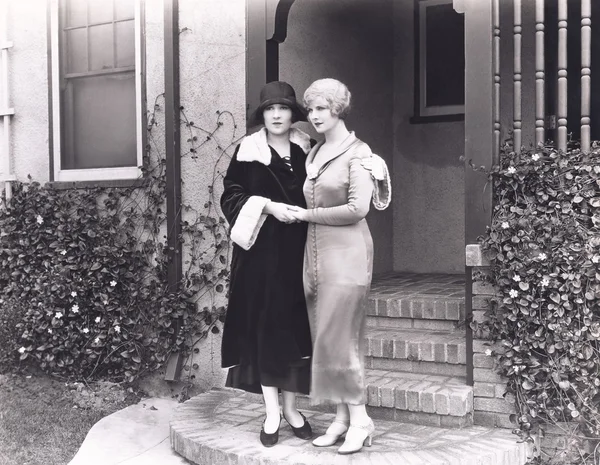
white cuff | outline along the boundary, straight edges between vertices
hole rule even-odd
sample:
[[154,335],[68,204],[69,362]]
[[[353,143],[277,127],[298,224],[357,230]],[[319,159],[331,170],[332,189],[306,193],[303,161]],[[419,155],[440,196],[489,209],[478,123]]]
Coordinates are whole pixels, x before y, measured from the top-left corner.
[[372,203],[377,210],[384,210],[390,205],[392,188],[391,181],[387,165],[383,159],[377,155],[372,154],[373,162],[371,173],[374,183],[374,187]]
[[271,200],[260,196],[251,196],[242,207],[234,224],[231,230],[231,240],[245,250],[249,250],[254,243],[267,216],[268,215],[262,213],[265,205]]

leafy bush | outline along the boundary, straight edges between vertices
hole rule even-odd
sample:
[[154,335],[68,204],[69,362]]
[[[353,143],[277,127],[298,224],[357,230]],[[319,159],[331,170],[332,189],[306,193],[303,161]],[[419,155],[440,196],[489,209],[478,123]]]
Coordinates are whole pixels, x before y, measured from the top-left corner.
[[[508,142],[503,148],[499,166],[493,168],[489,174],[494,186],[494,206],[492,224],[481,241],[491,260],[492,279],[498,294],[492,303],[485,329],[493,340],[502,342],[496,353],[500,372],[508,378],[507,398],[515,403],[518,413],[513,417],[523,438],[530,439],[546,426],[569,422],[577,424],[580,439],[600,436],[600,418],[598,408],[600,393],[600,151],[596,146],[590,155],[583,154],[575,145],[564,154],[551,147],[539,147],[516,154]],[[584,463],[581,455],[577,463]]]
[[176,323],[181,318],[186,323],[193,306],[176,293],[168,293],[166,283],[166,259],[161,241],[140,241],[140,218],[149,219],[134,208],[123,208],[131,199],[132,191],[108,190],[105,195],[95,190],[58,190],[42,188],[37,182],[16,184],[13,197],[5,210],[0,210],[0,314],[19,316],[20,359],[32,361],[48,372],[78,379],[100,378],[131,381],[144,370],[159,368],[172,350],[176,350],[183,342],[185,331],[180,332],[178,340],[174,339]]

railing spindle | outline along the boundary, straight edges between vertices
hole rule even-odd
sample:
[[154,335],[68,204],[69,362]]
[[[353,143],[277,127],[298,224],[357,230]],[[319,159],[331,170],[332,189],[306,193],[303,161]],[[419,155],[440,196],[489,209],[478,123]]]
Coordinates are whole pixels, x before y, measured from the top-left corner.
[[513,107],[513,130],[514,148],[516,153],[520,153],[522,144],[522,90],[521,86],[522,80],[522,4],[521,0],[514,0],[514,25],[513,34],[514,56],[513,93],[514,98]]
[[582,0],[581,3],[581,150],[585,153],[589,153],[590,149],[590,133],[591,129],[590,125],[591,87],[591,0]]
[[544,143],[545,139],[545,48],[544,41],[545,31],[544,0],[536,0],[536,11],[535,15],[536,27],[536,56],[535,60],[536,68],[536,105],[535,140],[536,146]]
[[567,144],[567,95],[568,91],[567,86],[567,33],[568,19],[567,0],[558,0],[558,98],[557,115],[558,119],[557,138],[558,149],[566,152]]
[[500,67],[501,63],[500,58],[500,39],[501,41],[499,0],[493,0],[492,8],[493,34],[493,65],[494,81],[493,96],[494,134],[494,138],[493,165],[498,165],[501,139],[501,107],[500,103],[501,79]]

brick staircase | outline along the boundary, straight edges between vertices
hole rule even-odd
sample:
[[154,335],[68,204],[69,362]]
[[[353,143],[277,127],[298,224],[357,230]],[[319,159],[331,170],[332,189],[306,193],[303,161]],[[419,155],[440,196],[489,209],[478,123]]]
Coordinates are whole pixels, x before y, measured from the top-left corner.
[[[215,390],[186,402],[171,426],[171,442],[175,451],[197,464],[261,464],[400,463],[410,465],[465,465],[470,464],[523,465],[526,461],[526,445],[516,443],[516,437],[506,430],[473,426],[473,387],[466,385],[466,364],[464,314],[464,276],[456,275],[389,273],[374,280],[368,306],[366,359],[367,409],[376,422],[377,431],[373,447],[355,456],[352,462],[335,455],[336,448],[317,449],[291,435],[282,421],[280,444],[272,449],[264,449],[258,441],[258,434],[264,416],[261,397],[232,390]],[[298,405],[307,415],[317,434],[323,431],[332,418],[333,406],[311,406],[309,397],[298,397]],[[243,441],[230,437],[232,432],[247,439]]]

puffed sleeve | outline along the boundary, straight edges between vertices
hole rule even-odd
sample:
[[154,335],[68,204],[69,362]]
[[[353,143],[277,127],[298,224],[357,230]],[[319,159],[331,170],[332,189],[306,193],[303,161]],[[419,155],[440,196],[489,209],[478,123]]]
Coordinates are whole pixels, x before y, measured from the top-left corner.
[[270,199],[252,194],[248,192],[249,163],[241,162],[237,159],[238,146],[231,161],[223,181],[224,189],[220,202],[222,210],[230,226],[230,232],[231,240],[245,250],[250,249],[254,243],[267,216],[263,211]]
[[313,223],[340,226],[352,224],[356,223],[365,218],[369,210],[374,188],[370,173],[362,166],[360,157],[353,157],[349,163],[349,175],[348,200],[346,204],[332,207],[319,207],[311,209],[307,209],[306,221]]
[[373,179],[374,185],[373,200],[372,198],[373,206],[378,210],[385,210],[390,205],[392,192],[391,180],[388,168],[386,162],[379,156],[373,153],[372,158],[372,164],[371,175]]

